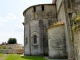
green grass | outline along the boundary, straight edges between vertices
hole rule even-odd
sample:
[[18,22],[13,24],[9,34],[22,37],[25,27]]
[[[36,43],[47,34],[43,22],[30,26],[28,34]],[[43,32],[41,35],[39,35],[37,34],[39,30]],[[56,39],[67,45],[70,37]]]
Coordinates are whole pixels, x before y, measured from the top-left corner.
[[0,58],[4,55],[0,53]]
[[40,56],[21,56],[17,54],[9,54],[6,58],[5,60],[45,60],[44,57]]

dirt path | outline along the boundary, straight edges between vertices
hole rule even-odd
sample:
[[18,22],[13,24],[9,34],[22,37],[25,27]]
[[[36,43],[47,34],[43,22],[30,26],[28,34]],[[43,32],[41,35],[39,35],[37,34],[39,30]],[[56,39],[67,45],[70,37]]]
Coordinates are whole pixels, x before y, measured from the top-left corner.
[[4,54],[2,58],[0,58],[0,60],[5,60],[5,59],[7,55],[8,54]]

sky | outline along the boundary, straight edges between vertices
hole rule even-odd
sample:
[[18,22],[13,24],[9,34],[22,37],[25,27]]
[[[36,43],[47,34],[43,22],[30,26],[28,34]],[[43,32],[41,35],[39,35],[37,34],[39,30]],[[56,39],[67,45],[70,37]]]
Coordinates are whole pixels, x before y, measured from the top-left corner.
[[53,0],[0,0],[0,44],[3,42],[7,42],[9,38],[16,38],[17,39],[17,43],[20,44],[24,45],[24,27],[22,23],[23,21],[24,23],[23,11],[29,7],[33,5],[41,4],[45,4],[50,3],[51,5],[52,1]]

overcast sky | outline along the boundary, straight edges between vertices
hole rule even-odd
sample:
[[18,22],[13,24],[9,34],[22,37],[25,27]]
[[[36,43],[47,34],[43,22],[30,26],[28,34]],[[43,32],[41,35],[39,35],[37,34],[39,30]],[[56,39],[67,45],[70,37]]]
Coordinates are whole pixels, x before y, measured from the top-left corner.
[[16,38],[18,43],[20,44],[24,44],[24,40],[23,39],[24,35],[24,31],[22,23],[24,21],[23,12],[24,10],[30,6],[38,4],[46,4],[44,3],[48,4],[46,3],[52,3],[52,0],[0,0],[0,43],[5,42],[7,42],[9,38]]

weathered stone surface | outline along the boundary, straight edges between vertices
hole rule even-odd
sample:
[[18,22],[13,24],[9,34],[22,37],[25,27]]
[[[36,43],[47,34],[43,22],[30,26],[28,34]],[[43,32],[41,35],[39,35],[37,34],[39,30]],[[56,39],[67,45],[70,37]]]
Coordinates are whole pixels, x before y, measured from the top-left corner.
[[78,60],[80,59],[80,31],[79,30],[75,32],[74,35],[74,48],[75,50],[74,49],[75,53],[75,59]]
[[[75,41],[77,41],[76,44],[74,44],[75,42],[74,43],[71,43],[72,40],[72,33],[71,33],[71,30],[72,28],[71,28],[71,24],[72,22],[71,22],[71,15],[74,11],[77,11],[77,13],[80,13],[79,9],[80,9],[80,4],[79,3],[80,3],[80,1],[79,0],[76,0],[77,5],[76,8],[73,6],[74,4],[72,4],[71,0],[54,0],[56,2],[56,5],[55,4],[40,4],[40,5],[35,5],[35,6],[32,6],[28,8],[23,12],[23,15],[24,15],[24,47],[25,49],[24,50],[25,55],[48,55],[48,48],[49,48],[49,55],[50,57],[54,57],[57,56],[57,57],[64,57],[64,56],[67,56],[67,53],[68,53],[68,58],[71,58],[71,59],[74,58],[74,56],[75,56],[76,60],[78,59],[79,60],[79,55],[78,52],[79,52],[79,46],[78,46],[79,45],[79,41],[78,40],[79,40],[79,37],[80,35],[79,36],[77,35],[78,33],[75,33],[74,38]],[[58,27],[52,28],[52,30],[49,31],[49,33],[47,34],[46,30],[51,25],[54,23],[58,21],[63,21],[64,22],[64,26],[57,26]],[[37,35],[37,44],[33,44],[33,40],[35,39],[33,37],[34,35]],[[42,10],[42,6],[44,6],[44,9]],[[74,52],[74,50],[75,50],[75,55],[74,54],[73,52]],[[72,45],[77,45],[77,47]],[[74,47],[75,49],[72,48]],[[28,42],[27,44],[26,42]],[[75,50],[76,48],[77,50]],[[66,50],[68,51],[66,52]],[[78,40],[75,39],[78,39]],[[48,45],[49,42],[49,45]],[[35,7],[35,9],[34,8]],[[34,10],[36,10],[34,11]],[[26,38],[28,38],[26,39]],[[78,42],[78,44],[77,43]],[[67,47],[65,48],[65,47]],[[67,49],[65,50],[65,49]],[[78,3],[77,2],[78,2]],[[72,9],[73,9],[73,10]],[[77,10],[78,10],[78,11]],[[49,41],[48,40],[49,40]],[[77,52],[76,51],[77,51]],[[66,54],[66,55],[65,55]]]
[[55,26],[49,29],[48,30],[48,42],[49,46],[48,44],[49,48],[49,57],[58,59],[59,58],[67,58],[66,46],[65,33],[64,29],[64,25],[58,25],[60,26]]
[[[25,28],[24,33],[24,46],[25,50],[24,48],[25,55],[48,55],[48,41],[47,34],[46,30],[51,24],[56,22],[56,9],[54,4],[43,4],[41,5],[35,5],[35,7],[36,11],[34,13],[34,6],[29,7],[29,8],[24,11],[24,19],[25,17],[24,22],[24,30]],[[34,44],[34,37],[33,39],[34,35],[38,36],[37,37],[37,42],[38,43]],[[42,11],[42,6],[44,6],[44,11]],[[27,42],[28,42],[26,45],[26,36],[27,38]]]
[[[70,59],[72,56],[72,52],[71,54],[72,49],[71,42],[70,44],[71,36],[71,27],[70,22],[71,24],[70,19],[67,9],[68,10],[68,7],[69,3],[68,5],[69,0],[61,0],[59,1],[57,0],[56,5],[57,3],[57,13],[58,21],[64,21],[65,25],[65,34],[66,44],[68,56]],[[70,13],[71,11],[72,10],[69,11]]]

